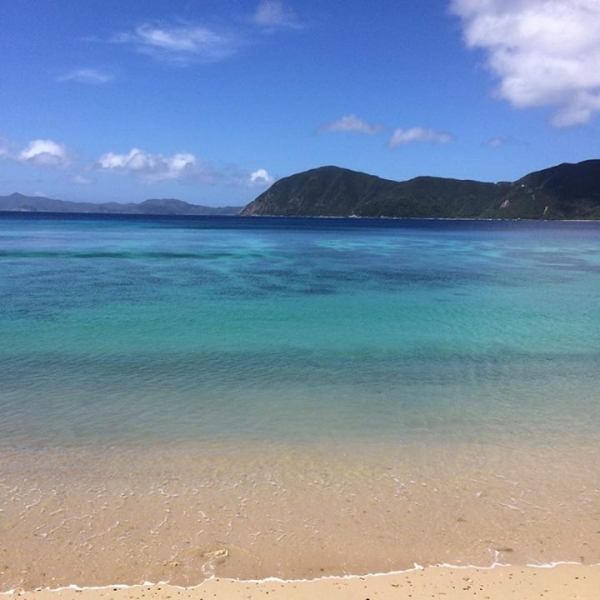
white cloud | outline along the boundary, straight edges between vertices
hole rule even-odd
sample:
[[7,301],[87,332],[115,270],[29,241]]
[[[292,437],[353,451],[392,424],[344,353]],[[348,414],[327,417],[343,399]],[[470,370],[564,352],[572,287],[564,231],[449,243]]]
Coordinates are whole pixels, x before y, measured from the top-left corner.
[[394,131],[388,143],[388,147],[392,147],[414,143],[448,143],[453,140],[453,136],[449,133],[436,131],[435,130],[421,127],[414,127],[409,129],[405,129],[399,128]]
[[286,7],[281,0],[262,0],[259,4],[252,18],[252,22],[256,25],[269,29],[290,28],[299,28],[300,24],[296,15],[292,9]]
[[269,174],[266,170],[261,168],[255,171],[250,174],[248,180],[248,184],[252,187],[271,186],[274,182],[276,178]]
[[318,128],[317,133],[334,132],[355,132],[370,135],[374,135],[381,132],[383,128],[381,125],[369,123],[359,118],[356,115],[352,114],[340,118],[339,120],[328,123]]
[[65,166],[70,162],[65,146],[57,143],[51,140],[45,140],[39,139],[30,142],[27,147],[18,154],[16,158],[19,162],[43,166],[52,166],[50,167]]
[[451,0],[451,10],[462,19],[466,44],[472,48],[482,48],[487,52],[488,66],[499,82],[495,93],[517,108],[552,106],[557,108],[552,119],[552,125],[563,127],[586,123],[600,110],[600,2],[596,0]]
[[198,163],[196,157],[189,153],[178,153],[171,156],[165,156],[158,154],[151,154],[133,147],[128,154],[116,154],[112,152],[106,153],[99,158],[95,166],[99,169],[107,171],[119,171],[131,174],[141,181],[148,183],[153,183],[164,180],[173,179],[179,179],[194,175],[197,171]]
[[58,78],[60,82],[69,81],[89,85],[102,85],[111,82],[113,79],[113,75],[96,69],[87,69],[82,69],[74,70]]
[[[192,184],[214,185],[218,184],[237,187],[263,187],[271,185],[276,179],[265,170],[261,168],[251,172],[234,165],[229,165],[218,168],[199,160],[191,153],[178,153],[171,156],[166,156],[159,154],[151,154],[137,148],[133,148],[126,154],[120,154],[109,152],[101,156],[95,163],[94,168],[98,170],[119,172],[132,176],[141,183],[150,184],[168,180],[177,180]],[[82,177],[79,183],[86,183]]]
[[112,42],[130,44],[139,51],[149,54],[158,59],[181,64],[187,64],[195,61],[206,62],[214,62],[228,57],[236,51],[238,46],[238,41],[235,36],[225,33],[220,33],[205,26],[179,25],[170,25],[158,26],[147,23],[139,26],[131,33],[123,33],[113,38]]

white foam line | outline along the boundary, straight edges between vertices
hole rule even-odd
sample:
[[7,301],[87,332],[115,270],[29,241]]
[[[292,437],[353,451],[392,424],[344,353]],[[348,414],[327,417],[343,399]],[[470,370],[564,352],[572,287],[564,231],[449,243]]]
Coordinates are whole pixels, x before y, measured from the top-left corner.
[[[583,565],[583,563],[575,561],[556,561],[558,562],[542,563],[536,563],[526,564],[526,566],[531,568],[550,569],[562,565]],[[595,567],[600,566],[600,565],[588,565]]]
[[456,565],[448,563],[444,563],[431,565],[431,567],[438,568],[445,568],[459,570],[467,570],[471,569],[484,570],[491,570],[495,568],[510,567],[511,565],[499,562],[495,562],[490,565],[486,566],[475,565],[471,564],[463,565]]
[[[217,580],[230,582],[259,584],[268,583],[305,583],[321,581],[331,581],[362,580],[373,578],[401,575],[433,568],[443,568],[459,570],[473,569],[478,570],[491,570],[497,568],[516,568],[520,566],[495,562],[488,566],[474,565],[456,565],[448,563],[433,564],[426,567],[415,563],[413,568],[387,572],[372,573],[363,575],[345,575],[339,576],[333,575],[310,579],[284,579],[276,577],[269,577],[261,579],[238,579],[212,576],[207,578],[202,582],[193,586],[179,586],[171,584],[167,581],[150,582],[146,581],[140,584],[116,584],[100,586],[86,586],[82,587],[75,584],[56,588],[36,588],[32,591],[39,591],[58,592],[66,590],[84,591],[89,590],[129,589],[163,585],[168,585],[174,589],[189,590],[199,589],[207,581]],[[581,562],[573,561],[555,561],[557,562],[525,564],[523,568],[551,569],[560,566],[584,566]],[[4,592],[0,592],[0,596],[14,594],[20,588],[14,588]],[[600,567],[600,563],[585,566],[590,567]]]

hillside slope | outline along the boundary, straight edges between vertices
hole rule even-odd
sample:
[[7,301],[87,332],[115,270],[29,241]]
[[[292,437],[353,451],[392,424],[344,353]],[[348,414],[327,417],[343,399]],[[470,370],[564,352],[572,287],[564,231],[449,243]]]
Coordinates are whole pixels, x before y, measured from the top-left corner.
[[600,160],[590,160],[575,164],[564,164],[527,175],[515,182],[490,183],[434,177],[418,177],[407,181],[397,182],[333,166],[322,167],[280,179],[241,211],[242,216],[349,216],[376,217],[456,218],[600,219]]

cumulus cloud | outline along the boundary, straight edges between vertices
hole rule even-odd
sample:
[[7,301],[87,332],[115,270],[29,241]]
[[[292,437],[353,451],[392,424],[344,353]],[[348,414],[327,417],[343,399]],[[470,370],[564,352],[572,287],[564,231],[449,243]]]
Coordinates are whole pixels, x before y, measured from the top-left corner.
[[517,108],[548,106],[557,107],[552,119],[553,126],[564,127],[587,123],[600,109],[600,2],[596,0],[451,0],[451,10],[462,19],[466,44],[472,48],[483,48],[487,54],[487,66],[499,81],[496,90],[496,95]]
[[369,123],[359,118],[356,115],[352,114],[340,118],[340,119],[326,124],[319,127],[317,131],[319,133],[334,132],[355,132],[370,135],[374,135],[381,132],[383,128],[381,125]]
[[41,166],[47,166],[51,167],[66,166],[70,161],[65,146],[51,140],[46,140],[38,139],[30,142],[27,147],[18,154],[16,158],[19,162]]
[[204,26],[182,25],[155,25],[146,23],[139,26],[132,32],[119,34],[113,38],[112,42],[127,44],[139,51],[150,55],[157,59],[182,64],[187,64],[195,61],[206,62],[213,62],[229,57],[237,50],[238,42],[234,35],[214,30]]
[[59,81],[64,82],[73,82],[88,85],[103,85],[112,81],[113,79],[113,75],[99,70],[82,68],[74,70],[58,78]]
[[393,133],[388,143],[388,147],[392,147],[414,143],[448,143],[453,140],[453,136],[449,133],[436,131],[435,130],[421,127],[415,127],[408,129],[397,128]]
[[106,153],[99,158],[95,166],[99,170],[124,172],[134,176],[141,181],[148,183],[153,183],[164,180],[173,179],[180,179],[197,173],[198,162],[195,156],[189,153],[178,153],[171,156],[165,156],[158,154],[151,154],[137,148],[133,148],[126,154],[118,154],[111,152]]
[[267,29],[294,28],[300,27],[300,23],[296,15],[293,10],[285,6],[281,0],[262,0],[259,4],[251,20],[254,24]]
[[252,187],[256,187],[269,186],[274,183],[275,177],[269,174],[266,170],[261,168],[251,173],[248,178],[248,184]]
[[[200,161],[191,153],[179,153],[169,156],[158,154],[152,154],[137,148],[132,148],[127,154],[121,154],[110,152],[103,154],[94,165],[96,170],[119,172],[132,176],[140,182],[146,184],[152,184],[168,180],[177,180],[191,184],[214,185],[218,184],[236,187],[267,187],[276,180],[266,169],[260,168],[252,172],[243,169],[235,165],[216,167],[208,163]],[[86,183],[82,177],[79,183]]]

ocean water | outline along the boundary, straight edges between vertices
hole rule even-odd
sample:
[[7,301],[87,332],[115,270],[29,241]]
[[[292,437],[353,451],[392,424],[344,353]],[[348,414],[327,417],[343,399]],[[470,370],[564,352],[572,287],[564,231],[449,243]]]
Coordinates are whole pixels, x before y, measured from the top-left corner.
[[[600,557],[597,539],[578,531],[597,525],[600,485],[597,466],[600,431],[600,223],[178,217],[100,217],[3,214],[0,218],[0,452],[2,469],[0,511],[13,547],[0,586],[109,583],[164,579],[189,584],[211,574],[301,576],[398,568],[419,560],[487,561],[501,547],[515,560],[580,559],[586,544]],[[53,554],[75,546],[71,561],[54,562]],[[130,570],[119,571],[110,561],[122,551]],[[159,551],[146,541],[160,529],[164,548]],[[558,523],[566,524],[571,542],[556,538]],[[401,518],[388,507],[400,498],[405,504]],[[466,533],[453,530],[466,521],[474,524]],[[145,538],[145,559],[136,555]],[[535,548],[543,530],[547,544]],[[474,501],[490,496],[485,509]],[[371,539],[368,552],[357,542]],[[322,511],[331,515],[317,526]]]

